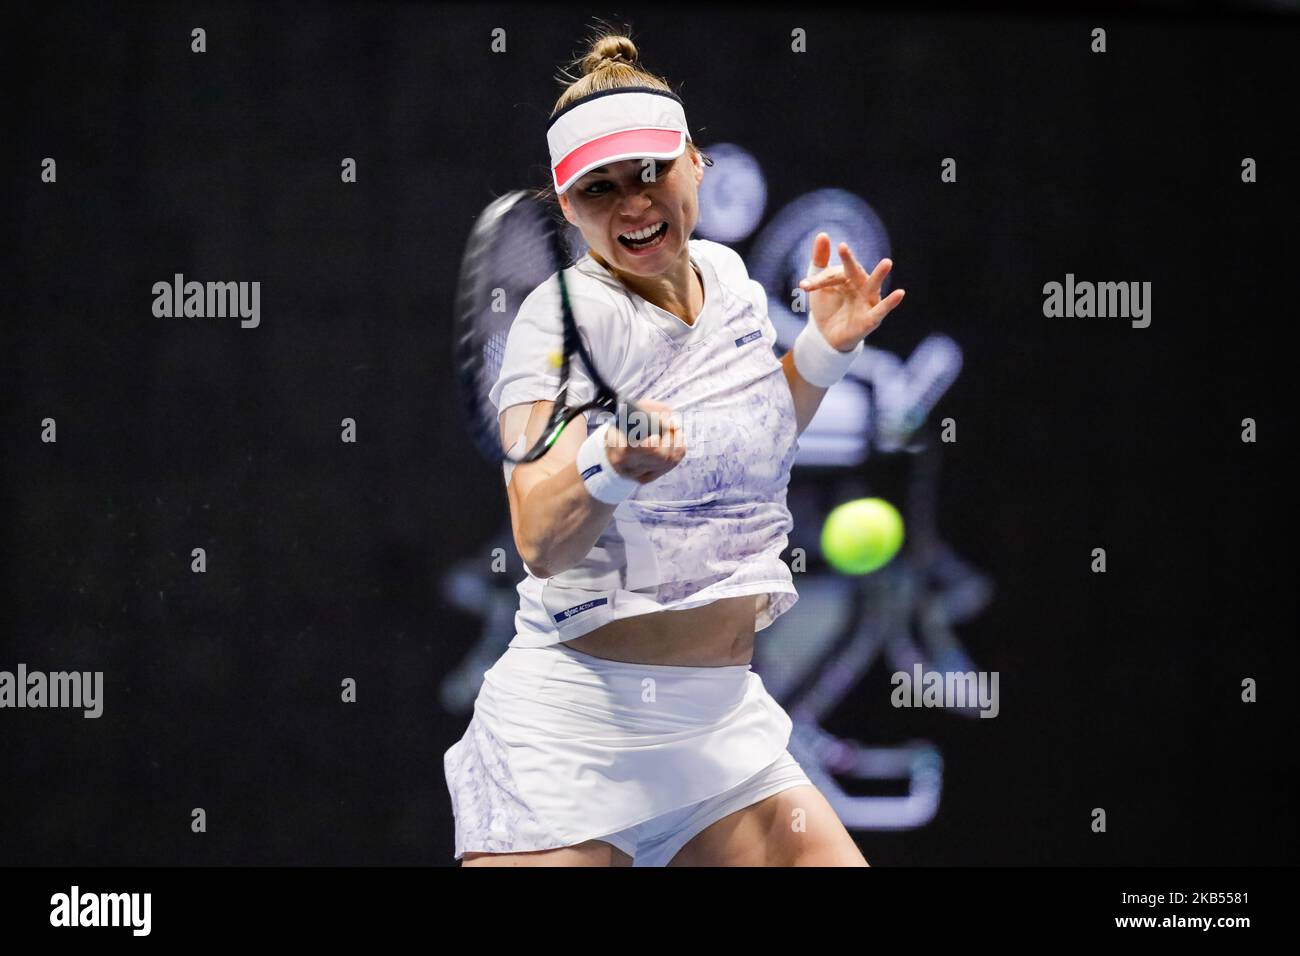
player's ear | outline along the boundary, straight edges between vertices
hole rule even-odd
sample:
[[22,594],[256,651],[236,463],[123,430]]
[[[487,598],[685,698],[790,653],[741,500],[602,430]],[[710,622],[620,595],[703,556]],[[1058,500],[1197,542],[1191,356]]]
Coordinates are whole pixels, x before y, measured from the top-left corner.
[[558,195],[558,201],[562,212],[567,222],[576,227],[578,224],[573,216],[571,204],[567,193]]
[[700,153],[694,148],[687,149],[693,163],[695,179],[698,186],[702,181],[704,174],[704,165]]

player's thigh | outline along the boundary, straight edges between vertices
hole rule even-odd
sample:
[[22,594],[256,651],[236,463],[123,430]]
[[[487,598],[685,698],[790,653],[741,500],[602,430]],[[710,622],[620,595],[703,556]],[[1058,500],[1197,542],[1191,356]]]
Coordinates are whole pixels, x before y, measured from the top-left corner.
[[868,866],[867,862],[829,803],[816,787],[806,784],[787,789],[719,819],[693,837],[671,861],[669,866]]
[[463,866],[632,866],[632,858],[611,844],[600,840],[591,840],[569,847],[520,853],[488,853],[466,852],[461,859]]

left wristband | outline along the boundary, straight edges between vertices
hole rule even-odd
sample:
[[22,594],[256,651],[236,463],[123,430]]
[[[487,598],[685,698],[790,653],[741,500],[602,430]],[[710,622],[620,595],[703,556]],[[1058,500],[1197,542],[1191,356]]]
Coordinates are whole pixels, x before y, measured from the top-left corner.
[[814,320],[810,317],[804,328],[797,337],[793,346],[794,364],[801,377],[816,387],[828,388],[840,381],[853,363],[864,352],[864,341],[860,340],[851,352],[842,352],[834,348],[821,333]]

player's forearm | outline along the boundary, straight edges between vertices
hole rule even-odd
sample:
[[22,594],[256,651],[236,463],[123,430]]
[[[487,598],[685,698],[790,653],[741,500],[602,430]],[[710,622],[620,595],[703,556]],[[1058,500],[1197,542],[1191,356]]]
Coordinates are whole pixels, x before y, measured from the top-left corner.
[[603,503],[591,496],[576,467],[570,466],[531,487],[520,509],[522,520],[516,535],[516,545],[524,562],[536,577],[550,577],[574,567],[585,558],[611,519],[616,505]]
[[789,351],[781,360],[784,372],[794,403],[796,415],[797,434],[801,434],[815,415],[828,389],[815,386],[805,380],[799,373],[795,365],[793,351]]

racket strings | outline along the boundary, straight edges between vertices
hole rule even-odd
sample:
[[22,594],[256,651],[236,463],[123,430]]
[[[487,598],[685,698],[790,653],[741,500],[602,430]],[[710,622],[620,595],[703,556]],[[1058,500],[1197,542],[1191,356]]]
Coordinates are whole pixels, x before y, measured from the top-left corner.
[[[510,332],[524,299],[569,263],[570,250],[557,241],[556,224],[551,213],[531,199],[519,199],[516,194],[496,200],[483,214],[472,230],[461,272],[457,319],[462,331],[457,354],[468,427],[477,445],[491,458],[516,460],[508,454],[500,431],[498,410],[490,397],[502,374]],[[567,376],[567,363],[557,368],[555,355],[568,356],[561,337],[563,324],[558,301],[554,306],[555,341],[530,358],[545,377],[559,385]]]

